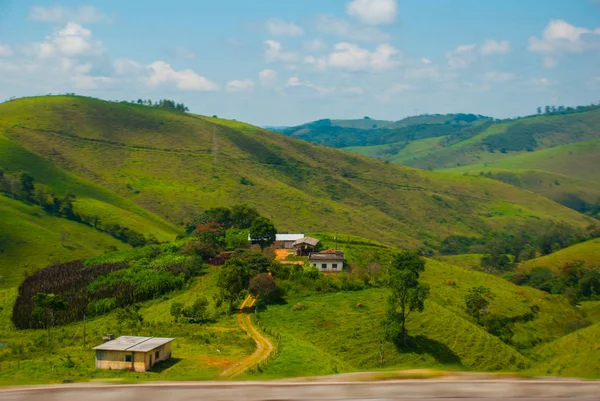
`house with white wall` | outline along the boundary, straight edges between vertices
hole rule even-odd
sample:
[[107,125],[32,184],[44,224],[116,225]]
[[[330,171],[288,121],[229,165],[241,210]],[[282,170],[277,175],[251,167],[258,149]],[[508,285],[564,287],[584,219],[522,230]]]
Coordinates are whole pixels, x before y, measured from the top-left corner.
[[309,254],[309,262],[312,266],[317,268],[323,272],[339,272],[343,270],[344,264],[344,256],[343,252],[339,251],[331,250],[325,250],[325,251]]

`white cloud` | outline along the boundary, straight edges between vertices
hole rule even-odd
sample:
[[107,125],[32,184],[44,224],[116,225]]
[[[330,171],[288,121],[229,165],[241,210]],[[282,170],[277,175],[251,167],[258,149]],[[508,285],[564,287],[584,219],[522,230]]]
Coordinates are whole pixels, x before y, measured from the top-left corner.
[[114,83],[115,81],[112,77],[97,76],[77,75],[72,78],[77,89],[88,90],[94,90],[99,89],[105,87]]
[[363,70],[385,70],[395,67],[401,63],[395,58],[400,52],[392,46],[385,44],[380,45],[373,51],[361,48],[355,44],[344,42],[335,45],[334,52],[329,55],[327,61],[327,66],[354,71]]
[[347,4],[346,10],[349,15],[358,19],[363,23],[371,25],[378,25],[391,24],[396,20],[397,8],[396,0],[354,0]]
[[146,81],[149,86],[155,87],[161,85],[173,85],[180,90],[193,91],[213,91],[219,89],[216,84],[204,77],[199,75],[192,70],[188,69],[177,71],[173,69],[170,65],[163,61],[155,61],[155,62],[147,66],[149,74],[150,74]]
[[278,36],[301,36],[304,34],[304,30],[293,22],[288,22],[281,19],[273,19],[269,19],[265,24],[265,28],[271,35]]
[[269,87],[273,85],[274,85],[277,80],[277,74],[274,70],[268,69],[266,69],[258,73],[260,84],[265,87]]
[[505,54],[509,53],[511,49],[510,43],[506,40],[500,41],[491,40],[487,40],[480,46],[479,51],[482,55]]
[[484,74],[484,80],[489,83],[500,83],[510,81],[514,79],[514,74],[505,72],[488,72]]
[[461,45],[446,54],[448,65],[452,68],[466,68],[470,64],[476,59],[474,52],[477,46],[473,44],[467,45]]
[[390,35],[387,34],[376,28],[360,26],[353,24],[346,20],[338,18],[332,15],[324,14],[316,17],[316,27],[321,32],[334,35],[344,39],[356,41],[375,42],[384,42],[390,40]]
[[329,49],[329,45],[323,41],[319,39],[313,39],[315,40],[308,41],[303,44],[303,48],[308,51],[315,52],[320,52],[325,51]]
[[82,24],[103,23],[108,23],[112,22],[112,18],[103,13],[94,7],[89,5],[83,5],[76,8],[70,8],[59,5],[48,6],[50,7],[36,6],[30,7],[29,18],[34,21],[61,24],[71,21]]
[[297,76],[293,76],[288,79],[286,83],[286,87],[304,87],[312,89],[319,93],[319,94],[324,95],[335,91],[335,88],[330,86],[322,86],[318,85],[305,81],[301,81]]
[[7,45],[0,43],[0,57],[2,57],[9,56],[13,54],[12,48],[8,45]]
[[73,22],[68,22],[65,27],[46,37],[44,42],[33,43],[25,45],[21,48],[22,52],[26,55],[43,59],[56,56],[72,57],[83,56],[96,56],[101,55],[104,51],[101,41],[92,41],[92,31],[84,28],[80,25]]
[[551,57],[545,57],[543,61],[543,67],[549,69],[556,67],[558,63],[556,59]]
[[117,75],[124,75],[128,76],[135,75],[141,73],[144,68],[141,64],[131,59],[120,58],[113,60],[113,69]]
[[592,30],[586,28],[576,27],[563,20],[551,20],[545,28],[540,39],[533,35],[529,39],[528,48],[531,52],[551,54],[554,53],[579,53],[596,48],[600,47],[600,28]]
[[292,63],[298,60],[299,56],[295,53],[291,52],[287,52],[283,50],[281,43],[274,40],[267,40],[263,42],[266,46],[265,57],[266,62],[277,62]]
[[421,63],[426,64],[431,64],[432,62],[432,61],[426,58],[421,58]]
[[172,49],[172,54],[175,58],[184,59],[193,59],[196,57],[196,53],[193,51],[183,46],[177,46]]
[[254,89],[255,85],[254,81],[248,80],[231,80],[233,81],[229,81],[226,85],[226,91],[229,92],[250,92]]

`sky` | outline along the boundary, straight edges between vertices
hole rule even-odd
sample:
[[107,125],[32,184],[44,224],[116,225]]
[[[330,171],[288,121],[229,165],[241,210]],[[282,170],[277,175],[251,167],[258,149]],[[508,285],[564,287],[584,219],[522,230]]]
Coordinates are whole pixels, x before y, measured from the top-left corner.
[[161,1],[145,0],[59,1],[0,0],[0,102],[12,97],[72,93],[110,100],[171,99],[184,103],[195,113],[239,120],[262,126],[289,126],[324,118],[370,118],[396,120],[412,115],[463,112],[503,118],[533,114],[538,106],[591,104],[600,101],[600,0],[231,0]]

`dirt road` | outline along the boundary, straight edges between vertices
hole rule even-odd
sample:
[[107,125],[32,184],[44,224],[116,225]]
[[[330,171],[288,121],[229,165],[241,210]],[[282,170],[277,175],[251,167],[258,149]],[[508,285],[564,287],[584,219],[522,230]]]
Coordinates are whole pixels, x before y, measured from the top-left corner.
[[253,306],[256,300],[249,295],[243,302],[238,312],[237,316],[238,322],[241,328],[248,333],[248,335],[254,339],[257,348],[254,353],[237,364],[227,369],[218,376],[221,378],[232,378],[237,376],[253,366],[268,358],[273,349],[272,343],[257,330],[252,323],[250,314]]

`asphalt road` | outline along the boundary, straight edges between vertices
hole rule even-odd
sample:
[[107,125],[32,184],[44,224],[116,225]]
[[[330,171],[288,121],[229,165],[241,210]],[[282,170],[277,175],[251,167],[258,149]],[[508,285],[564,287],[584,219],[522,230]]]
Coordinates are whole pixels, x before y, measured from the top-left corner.
[[157,383],[134,385],[92,384],[74,384],[36,387],[17,387],[0,389],[0,400],[5,401],[98,401],[103,400],[127,401],[131,400],[162,401],[218,400],[245,401],[342,400],[465,400],[488,400],[525,399],[529,401],[540,400],[563,400],[567,398],[581,400],[600,400],[600,382],[576,381],[490,380],[462,381],[452,380],[404,380],[400,381],[366,382],[237,382]]

